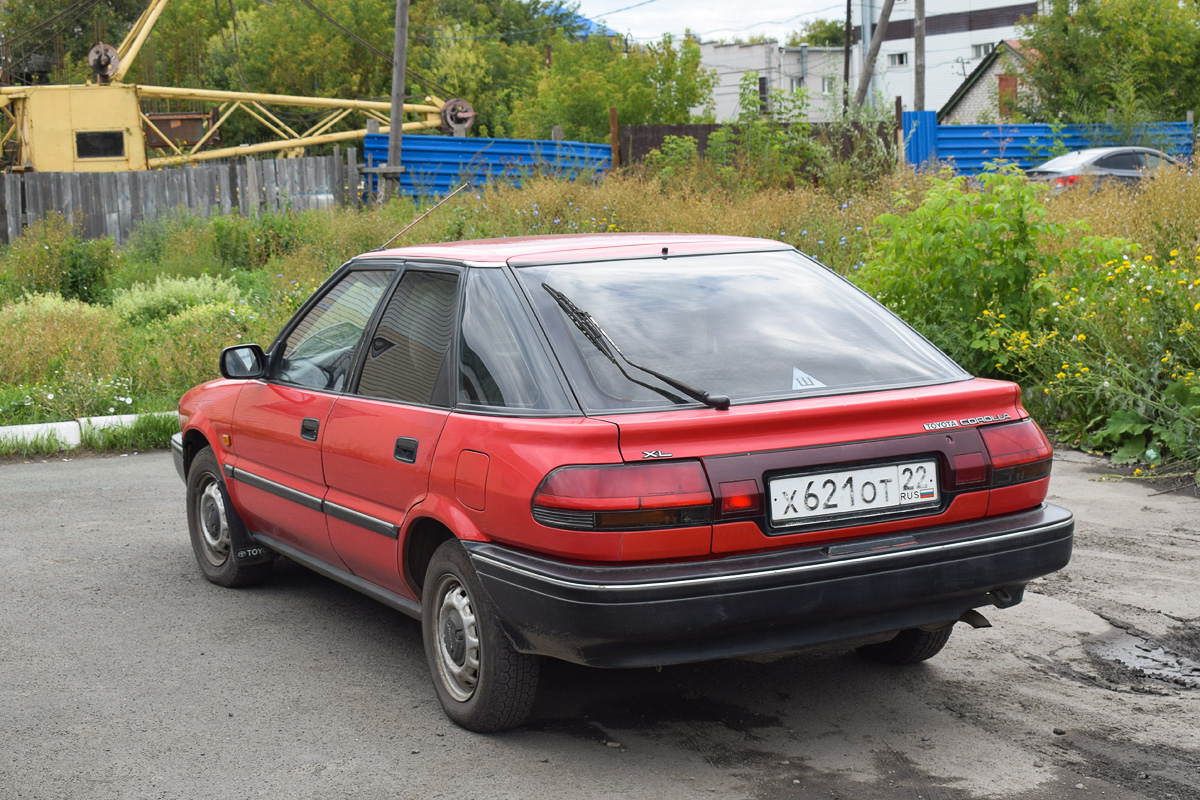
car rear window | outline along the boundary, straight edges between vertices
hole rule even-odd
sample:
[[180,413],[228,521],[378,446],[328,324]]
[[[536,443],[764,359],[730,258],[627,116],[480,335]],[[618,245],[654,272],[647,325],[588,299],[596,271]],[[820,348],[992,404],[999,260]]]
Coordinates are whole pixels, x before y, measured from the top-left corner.
[[517,270],[583,408],[590,413],[696,404],[682,392],[650,374],[641,366],[714,395],[728,395],[734,403],[896,388],[966,379],[968,374],[889,311],[841,277],[795,251],[781,251],[521,267]]

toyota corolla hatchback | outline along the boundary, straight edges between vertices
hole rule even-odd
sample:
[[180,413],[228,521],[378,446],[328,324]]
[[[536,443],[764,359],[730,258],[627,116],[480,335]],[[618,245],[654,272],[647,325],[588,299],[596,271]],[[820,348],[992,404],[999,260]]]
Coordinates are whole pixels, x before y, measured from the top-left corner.
[[601,667],[661,665],[839,643],[879,660],[908,664],[937,654],[956,622],[987,625],[977,608],[1017,605],[1028,581],[1063,567],[1070,557],[1074,522],[1069,512],[1045,503],[1052,449],[1010,383],[973,378],[891,313],[842,278],[781,242],[731,237],[639,234],[529,238],[451,243],[372,252],[347,262],[313,295],[265,351],[255,344],[228,348],[219,357],[222,377],[185,394],[172,453],[187,487],[187,520],[200,570],[213,583],[239,587],[265,580],[276,557],[283,555],[420,620],[433,687],[449,718],[474,731],[494,731],[521,724],[533,706],[542,656]]

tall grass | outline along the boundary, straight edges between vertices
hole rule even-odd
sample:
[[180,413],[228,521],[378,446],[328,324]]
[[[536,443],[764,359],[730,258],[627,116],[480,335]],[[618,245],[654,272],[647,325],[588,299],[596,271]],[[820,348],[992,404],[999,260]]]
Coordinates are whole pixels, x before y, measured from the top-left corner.
[[[985,296],[962,324],[972,333],[942,342],[957,357],[1017,378],[1038,395],[1027,397],[1046,422],[1089,446],[1120,450],[1146,460],[1160,451],[1187,452],[1195,433],[1187,408],[1196,402],[1195,315],[1200,309],[1196,268],[1200,234],[1200,179],[1181,171],[1163,172],[1140,188],[1112,185],[1052,195],[1038,186],[1026,211],[1058,232],[1021,245],[1005,227],[1003,203],[972,211],[978,187],[940,188],[934,177],[901,170],[867,185],[843,180],[833,188],[759,189],[711,180],[700,167],[661,174],[637,171],[575,181],[529,176],[521,189],[494,185],[464,192],[396,241],[393,246],[476,238],[604,232],[673,232],[738,235],[783,240],[869,288],[872,276],[889,269],[910,296],[923,291],[921,307],[936,310],[937,300],[922,283],[920,271],[893,262],[899,223],[937,192],[955,195],[945,206],[986,227],[990,243],[971,278],[982,286],[1015,265],[1006,253],[1036,249],[1041,256],[1026,255],[1031,310],[1014,326],[1015,295],[994,308]],[[108,241],[87,244],[61,219],[48,219],[0,254],[0,424],[49,421],[99,414],[172,410],[183,390],[217,376],[216,357],[222,347],[241,342],[268,343],[299,304],[341,263],[388,240],[415,217],[419,209],[406,199],[380,207],[208,218],[187,215],[161,218],[138,229],[123,249]],[[1184,410],[1182,428],[1158,409],[1157,392]],[[947,259],[946,287],[976,291],[955,281],[953,259]],[[967,230],[947,239],[968,250],[973,240]],[[1111,246],[1098,251],[1086,236],[1106,237]],[[938,235],[932,219],[917,226]],[[1127,282],[1128,292],[1115,292],[1117,280]]]

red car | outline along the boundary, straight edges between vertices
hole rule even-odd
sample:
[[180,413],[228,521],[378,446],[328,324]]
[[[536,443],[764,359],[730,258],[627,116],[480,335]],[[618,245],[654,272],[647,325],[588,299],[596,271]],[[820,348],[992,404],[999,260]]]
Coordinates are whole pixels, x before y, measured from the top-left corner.
[[305,304],[265,352],[255,344],[229,348],[220,355],[221,379],[196,387],[180,400],[181,428],[171,448],[187,489],[187,518],[198,565],[210,582],[239,587],[266,579],[274,557],[286,556],[421,620],[427,659],[440,702],[454,722],[480,732],[517,726],[531,711],[542,655],[605,668],[661,665],[839,643],[886,662],[916,662],[938,653],[956,622],[987,625],[977,608],[1015,606],[1029,581],[1066,566],[1072,548],[1073,516],[1045,502],[1052,449],[1011,383],[972,378],[903,322],[839,276],[781,242],[716,236],[623,234],[458,242],[367,253],[342,266]]

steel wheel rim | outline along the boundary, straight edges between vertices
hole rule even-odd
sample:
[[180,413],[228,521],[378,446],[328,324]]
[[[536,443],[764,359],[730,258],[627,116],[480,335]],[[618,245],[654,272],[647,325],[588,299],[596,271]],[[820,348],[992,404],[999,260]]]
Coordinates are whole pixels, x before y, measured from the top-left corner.
[[204,556],[213,567],[220,567],[229,559],[231,547],[230,534],[227,513],[218,481],[211,480],[197,497],[197,523],[201,534]]
[[480,644],[477,619],[474,612],[471,598],[463,584],[453,574],[440,577],[435,596],[435,625],[432,644],[440,683],[457,702],[466,702],[472,697],[478,685],[480,661]]

